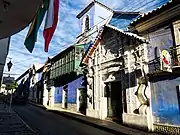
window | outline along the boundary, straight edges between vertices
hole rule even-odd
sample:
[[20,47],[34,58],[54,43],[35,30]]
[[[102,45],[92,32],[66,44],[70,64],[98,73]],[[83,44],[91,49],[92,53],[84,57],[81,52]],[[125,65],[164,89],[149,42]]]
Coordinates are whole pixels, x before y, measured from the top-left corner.
[[62,58],[62,66],[64,63],[64,58]]
[[57,94],[59,94],[59,88],[57,91]]
[[[178,29],[179,31],[178,30],[179,40],[180,38],[180,28]],[[178,43],[178,45],[179,45],[179,44]]]
[[56,77],[60,76],[59,75],[59,67],[57,67],[56,70]]
[[62,58],[60,58],[60,60],[59,65],[62,66]]
[[59,75],[63,74],[62,73],[62,66],[60,66],[59,69]]
[[180,110],[180,87],[178,86],[176,86],[177,97],[178,101],[179,108]]
[[86,32],[90,29],[89,26],[90,28],[89,23],[89,17],[90,16],[86,15],[83,20],[83,29],[82,27],[83,32]]

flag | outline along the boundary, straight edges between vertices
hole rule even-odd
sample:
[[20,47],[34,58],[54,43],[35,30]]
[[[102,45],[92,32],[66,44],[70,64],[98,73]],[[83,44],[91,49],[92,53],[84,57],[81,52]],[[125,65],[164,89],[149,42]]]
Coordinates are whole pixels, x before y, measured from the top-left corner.
[[58,20],[59,4],[59,0],[50,0],[48,11],[46,17],[45,27],[43,33],[45,41],[45,46],[44,51],[47,52],[48,52],[49,44],[55,31],[57,24]]
[[32,22],[29,30],[24,43],[29,52],[31,52],[32,53],[35,43],[37,39],[37,34],[40,26],[43,20],[45,14],[48,8],[49,4],[49,0],[43,0],[42,4],[38,10],[37,14],[33,20]]

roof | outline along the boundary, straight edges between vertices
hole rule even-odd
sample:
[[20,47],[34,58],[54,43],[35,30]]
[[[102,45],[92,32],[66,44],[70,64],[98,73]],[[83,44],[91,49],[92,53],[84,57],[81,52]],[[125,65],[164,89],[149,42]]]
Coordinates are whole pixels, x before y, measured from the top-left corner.
[[78,19],[82,17],[90,8],[96,4],[97,4],[107,9],[108,10],[113,12],[113,10],[105,5],[95,0],[94,0],[87,6],[76,16]]
[[159,7],[158,8],[151,11],[147,13],[142,14],[139,18],[136,19],[132,22],[129,24],[132,26],[136,25],[141,22],[149,19],[152,18],[152,17],[157,15],[167,10],[168,9],[172,8],[173,7],[178,5],[176,4],[180,4],[180,0],[171,0],[169,1],[165,4]]
[[114,11],[113,15],[109,22],[109,24],[123,30],[127,31],[128,29],[129,24],[134,20],[138,18],[140,16],[140,12],[128,12]]
[[104,26],[107,27],[119,32],[130,37],[132,37],[143,42],[148,43],[148,41],[143,37],[139,36],[136,34],[130,32],[126,32],[118,28],[108,24]]
[[71,49],[79,46],[84,44],[73,44],[63,50],[59,53],[53,57],[49,58],[51,61],[56,61],[57,58],[68,51],[68,50],[72,50]]
[[132,37],[144,43],[148,43],[148,41],[143,37],[141,37],[136,34],[128,32],[126,32],[118,28],[108,24],[105,25],[100,29],[98,34],[95,40],[93,45],[89,47],[85,54],[85,55],[82,60],[81,65],[84,63],[84,64],[88,62],[89,56],[91,56],[96,49],[100,42],[102,34],[106,28],[109,28],[121,33],[122,34],[126,35],[127,36]]
[[[29,25],[37,14],[37,12],[41,6],[42,2],[42,0],[27,0],[29,1],[23,0],[0,0],[0,39],[6,38],[19,32]],[[15,18],[17,19],[14,19]]]
[[66,48],[59,53],[50,59],[53,61],[59,56],[63,54],[63,53],[67,51],[71,48],[74,48],[74,45],[70,45],[70,46]]
[[25,76],[28,74],[29,74],[29,67],[26,71],[15,80],[16,82],[20,80]]
[[33,64],[35,69],[36,70],[37,70],[44,66],[44,64],[39,63],[35,63]]

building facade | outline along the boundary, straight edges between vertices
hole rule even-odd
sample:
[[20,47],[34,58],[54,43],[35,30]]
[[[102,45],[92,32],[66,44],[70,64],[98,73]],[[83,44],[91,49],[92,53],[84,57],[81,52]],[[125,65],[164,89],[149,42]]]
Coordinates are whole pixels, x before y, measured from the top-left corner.
[[151,130],[160,132],[168,134],[180,134],[180,112],[180,105],[179,86],[180,82],[179,77],[180,79],[179,68],[179,55],[180,23],[180,18],[179,14],[180,10],[180,1],[172,0],[163,5],[157,9],[145,14],[141,17],[130,24],[131,31],[135,32],[149,40],[148,51],[148,75],[147,73],[148,81],[148,86],[150,90],[150,99],[151,111],[152,119],[151,117],[152,125]]
[[30,79],[30,87],[29,100],[33,102],[43,104],[43,97],[44,85],[44,81],[43,74],[44,64],[43,64],[36,63],[31,66],[31,71],[32,75]]
[[[88,48],[82,60],[81,65],[86,73],[87,81],[87,100],[88,106],[86,115],[102,119],[109,118],[115,119],[127,124],[132,125],[136,124],[142,127],[147,129],[150,122],[149,118],[149,114],[150,110],[148,102],[149,96],[149,90],[146,85],[146,80],[142,79],[145,72],[146,74],[148,69],[147,64],[147,49],[143,49],[147,47],[147,42],[144,38],[140,37],[133,33],[127,32],[129,23],[137,18],[141,14],[137,12],[126,12],[116,11],[110,10],[110,18],[103,24],[99,27],[98,31],[94,40],[90,40],[93,42]],[[106,6],[98,5],[105,9],[106,9]],[[90,10],[92,8],[87,8]]]
[[[144,38],[140,37],[135,34],[124,31],[113,26],[108,24],[103,27],[100,31],[94,44],[88,51],[82,62],[88,66],[86,66],[87,76],[87,84],[88,102],[87,115],[90,116],[102,119],[109,118],[115,119],[124,123],[130,124],[139,123],[139,125],[147,128],[148,124],[148,120],[146,110],[149,110],[147,103],[143,103],[149,99],[142,97],[144,90],[139,91],[139,87],[143,87],[141,83],[137,83],[143,76],[143,72],[147,72],[146,56],[147,53],[145,52],[144,47],[147,47],[147,42]],[[139,56],[135,55],[138,51]],[[148,91],[145,92],[148,93]]]
[[62,108],[77,112],[81,111],[82,107],[82,105],[85,106],[86,102],[86,100],[81,101],[84,103],[81,103],[80,99],[86,99],[82,96],[87,96],[85,95],[80,95],[80,93],[84,93],[85,89],[85,88],[82,83],[83,83],[83,73],[80,67],[79,66],[82,56],[84,52],[84,44],[77,44],[69,47],[52,58],[45,65],[49,64],[45,73],[44,93],[44,97],[43,104],[51,106],[51,107]]
[[8,38],[1,39],[0,42],[0,51],[1,49],[0,58],[0,82],[2,82],[2,80],[4,68],[6,61],[7,56],[9,51],[10,37],[6,37]]

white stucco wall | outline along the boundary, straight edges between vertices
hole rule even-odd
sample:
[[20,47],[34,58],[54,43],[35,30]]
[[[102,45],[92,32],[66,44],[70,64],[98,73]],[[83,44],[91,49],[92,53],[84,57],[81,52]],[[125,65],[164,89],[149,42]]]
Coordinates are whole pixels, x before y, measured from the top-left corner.
[[157,54],[159,57],[159,50],[160,48],[162,52],[163,49],[169,49],[169,47],[173,46],[173,42],[171,30],[170,28],[166,29],[168,28],[164,29],[166,28],[162,28],[160,29],[155,31],[148,34],[148,38],[150,42],[150,44],[148,46],[148,52],[149,52],[148,54],[149,60],[155,59],[155,47],[157,47]]
[[87,38],[88,36],[88,39],[94,41],[94,40],[97,35],[97,30],[99,30],[99,28],[105,24],[108,20],[109,19],[110,19],[113,14],[110,10],[108,10],[105,8],[96,3],[95,4],[95,5],[88,10],[90,11],[87,11],[80,19],[80,21],[81,33],[85,32],[83,31],[84,27],[83,29],[84,26],[83,21],[84,23],[84,19],[86,16],[87,14],[89,17],[90,25],[90,29],[86,35],[85,37]]
[[95,9],[94,20],[94,24],[98,26],[98,28],[107,22],[108,18],[109,20],[110,18],[113,14],[110,10],[106,9],[103,7],[97,4],[95,4]]

